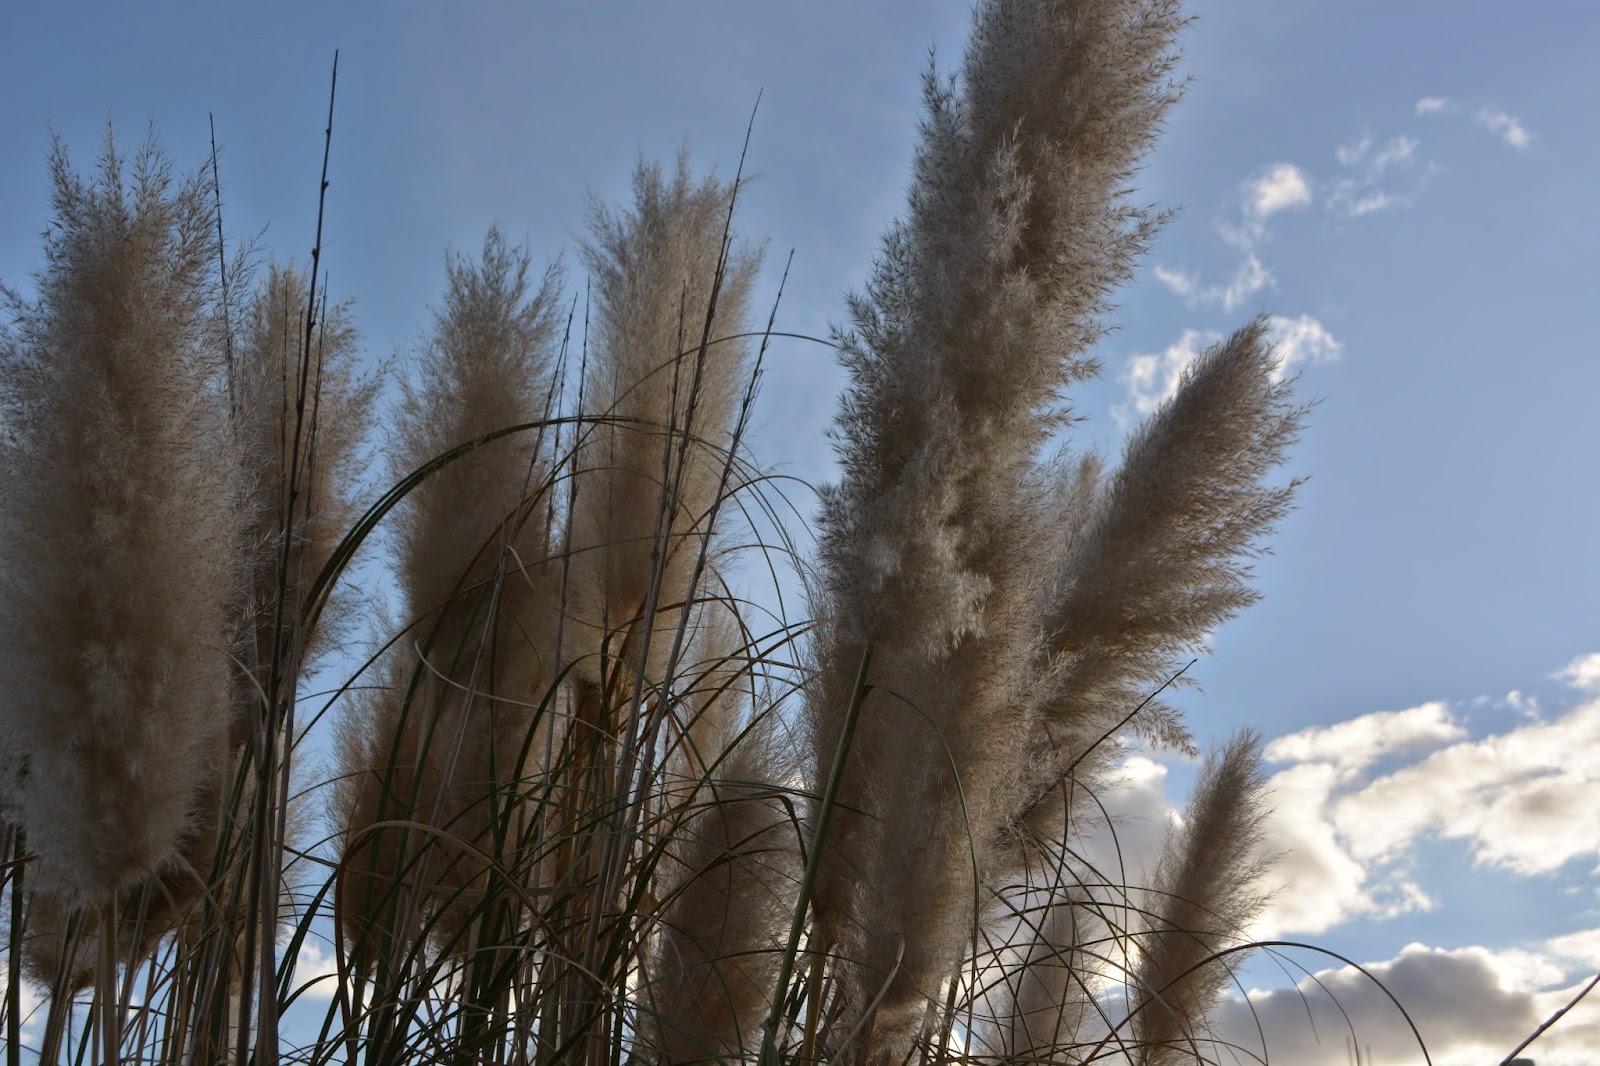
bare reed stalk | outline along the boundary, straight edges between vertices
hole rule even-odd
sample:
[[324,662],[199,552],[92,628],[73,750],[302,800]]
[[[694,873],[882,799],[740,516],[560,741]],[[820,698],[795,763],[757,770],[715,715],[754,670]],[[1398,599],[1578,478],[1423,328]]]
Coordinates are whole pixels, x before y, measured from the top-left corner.
[[[111,913],[134,904],[149,885],[164,893],[205,876],[194,869],[208,785],[221,774],[228,731],[241,519],[236,456],[219,397],[224,346],[214,311],[217,254],[211,185],[203,175],[178,182],[152,141],[127,159],[109,140],[94,177],[74,174],[58,141],[51,157],[54,221],[33,301],[5,293],[12,324],[0,342],[7,424],[4,461],[10,481],[0,512],[6,557],[0,625],[12,689],[0,731],[6,814],[25,830],[37,862],[30,872],[37,914],[35,961],[68,975],[38,974],[61,989],[79,985],[85,963],[57,937],[49,914]],[[78,947],[94,944],[92,920]]]

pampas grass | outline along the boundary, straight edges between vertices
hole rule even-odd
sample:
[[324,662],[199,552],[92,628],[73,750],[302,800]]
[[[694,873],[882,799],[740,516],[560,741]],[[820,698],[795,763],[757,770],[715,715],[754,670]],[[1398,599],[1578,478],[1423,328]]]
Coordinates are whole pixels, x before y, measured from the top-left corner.
[[[1211,1061],[1207,1020],[1263,896],[1261,755],[1248,733],[1214,756],[1148,884],[1094,864],[1083,845],[1129,744],[1195,748],[1166,692],[1214,630],[1254,600],[1248,564],[1292,503],[1295,482],[1274,480],[1303,418],[1257,319],[1204,353],[1116,461],[1055,448],[1070,422],[1067,391],[1093,374],[1114,290],[1128,280],[1164,215],[1131,199],[1130,185],[1178,91],[1171,77],[1183,18],[1173,0],[986,0],[955,78],[931,70],[908,204],[833,340],[849,375],[835,428],[841,479],[821,492],[816,556],[799,560],[811,619],[765,625],[740,595],[747,516],[779,509],[745,442],[764,344],[749,325],[758,257],[733,230],[741,183],[641,162],[628,205],[595,205],[578,259],[588,279],[579,297],[493,228],[476,255],[450,255],[431,328],[399,362],[398,400],[380,404],[381,377],[361,374],[353,309],[320,298],[320,275],[272,265],[237,309],[223,295],[251,291],[223,254],[213,179],[176,180],[157,151],[107,152],[92,179],[52,155],[56,220],[32,301],[10,294],[1,358],[5,463],[0,802],[9,849],[8,1039],[22,1033],[15,984],[24,968],[52,997],[43,1058],[63,1060],[85,988],[98,1061],[267,1062],[289,1053],[277,1016],[302,1010],[317,1034],[292,1052],[305,1062],[581,1064]],[[339,669],[331,772],[313,780],[295,719],[297,686],[317,666]],[[388,554],[400,618],[354,581],[350,560],[375,544]],[[328,813],[321,842],[290,832],[291,780]],[[297,960],[316,946],[332,960],[320,1022]],[[383,461],[367,466],[380,412]]]
[[94,176],[74,173],[59,143],[51,159],[54,222],[33,302],[7,292],[11,323],[0,350],[6,402],[4,545],[3,649],[10,686],[3,732],[6,809],[26,832],[34,855],[33,886],[74,906],[98,907],[181,865],[185,842],[197,828],[196,786],[217,776],[228,731],[234,631],[229,609],[235,598],[241,521],[237,464],[217,396],[224,359],[216,307],[216,252],[209,184],[205,178],[179,180],[151,142],[127,158],[109,140]]
[[[391,653],[379,685],[359,702],[341,728],[341,782],[334,816],[344,832],[351,877],[363,878],[362,864],[378,862],[391,878],[414,861],[413,890],[436,894],[428,901],[409,896],[401,910],[436,910],[443,895],[482,876],[470,852],[489,846],[499,783],[517,779],[525,732],[553,675],[555,615],[547,529],[537,502],[549,479],[548,443],[542,436],[512,435],[485,444],[416,487],[398,516],[397,575],[416,620]],[[546,412],[554,363],[560,276],[552,270],[534,288],[529,255],[490,231],[478,260],[448,259],[446,299],[416,357],[395,418],[400,440],[391,464],[397,477],[501,428],[529,423]],[[395,818],[420,820],[466,843],[467,849],[405,859],[404,828],[374,833],[369,826]],[[369,886],[357,893],[344,884],[347,917],[363,930],[381,922],[376,910],[383,895]],[[437,929],[448,937],[461,923],[459,915]]]

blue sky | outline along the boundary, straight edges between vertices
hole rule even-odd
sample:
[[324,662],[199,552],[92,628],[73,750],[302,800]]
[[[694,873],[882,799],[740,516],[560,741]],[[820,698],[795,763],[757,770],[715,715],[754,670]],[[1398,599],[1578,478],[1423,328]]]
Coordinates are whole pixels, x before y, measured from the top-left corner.
[[[1214,0],[1186,35],[1187,92],[1138,182],[1143,199],[1181,208],[1121,301],[1100,381],[1076,394],[1079,443],[1115,450],[1125,428],[1205,338],[1267,311],[1298,358],[1301,397],[1319,400],[1291,468],[1310,479],[1257,573],[1265,601],[1219,632],[1183,702],[1202,739],[1252,725],[1270,739],[1287,887],[1261,932],[1315,942],[1373,965],[1408,989],[1438,1063],[1477,1061],[1506,1051],[1600,962],[1600,657],[1600,494],[1596,494],[1600,225],[1596,202],[1599,9],[1589,4]],[[687,142],[696,163],[730,173],[759,92],[740,231],[768,244],[764,307],[790,248],[796,254],[779,328],[825,336],[903,197],[918,106],[918,79],[931,45],[952,66],[964,44],[965,2],[797,5],[715,3],[576,5],[42,5],[9,11],[0,57],[0,281],[26,287],[47,213],[45,154],[52,127],[91,166],[109,116],[126,144],[140,139],[147,118],[184,166],[205,158],[207,111],[216,114],[228,228],[286,259],[310,249],[330,55],[342,48],[324,260],[335,297],[352,297],[369,353],[387,357],[418,337],[441,290],[444,248],[474,249],[496,222],[543,262],[573,247],[589,193],[619,203],[637,156],[668,158]],[[780,342],[769,359],[756,452],[810,482],[831,474],[824,432],[841,378],[823,346]],[[1337,1025],[1312,1047],[1290,976],[1261,962],[1247,973],[1281,1062],[1347,1062]],[[1194,768],[1170,761],[1133,764],[1121,804],[1149,830],[1182,795]],[[1534,1049],[1541,1064],[1600,1058],[1600,1002],[1580,1008]],[[1378,1062],[1414,1061],[1377,1000],[1356,987],[1344,999]]]

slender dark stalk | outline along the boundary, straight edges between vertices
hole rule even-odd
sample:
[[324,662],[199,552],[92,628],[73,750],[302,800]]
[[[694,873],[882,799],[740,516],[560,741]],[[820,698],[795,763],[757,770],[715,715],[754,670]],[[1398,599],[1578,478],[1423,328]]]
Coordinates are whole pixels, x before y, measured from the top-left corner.
[[12,845],[6,852],[9,857],[11,888],[8,930],[7,983],[6,993],[7,1015],[6,1031],[7,1039],[7,1066],[20,1066],[21,1042],[21,965],[25,915],[24,908],[24,875],[26,867],[26,836],[22,828],[7,826],[6,833]]
[[1503,1059],[1499,1066],[1511,1066],[1518,1056],[1587,996],[1600,982],[1600,974],[1598,974],[1567,1003],[1557,1010]]
[[214,115],[208,111],[208,123],[210,135],[212,177],[217,233],[218,267],[221,307],[223,319],[226,372],[230,414],[237,411],[236,378],[229,296],[229,280],[226,259],[218,156],[215,135]]
[[[778,1066],[777,1035],[800,941],[805,931],[812,895],[834,810],[837,804],[862,707],[869,690],[868,679],[872,657],[870,646],[862,651],[853,694],[845,717],[827,782],[819,803],[807,861],[797,897],[790,929],[774,991],[772,1008],[764,1029],[759,1061],[760,1066]],[[814,957],[813,965],[820,965],[828,946],[823,944]],[[812,1002],[809,1009],[818,1010],[820,1005]]]

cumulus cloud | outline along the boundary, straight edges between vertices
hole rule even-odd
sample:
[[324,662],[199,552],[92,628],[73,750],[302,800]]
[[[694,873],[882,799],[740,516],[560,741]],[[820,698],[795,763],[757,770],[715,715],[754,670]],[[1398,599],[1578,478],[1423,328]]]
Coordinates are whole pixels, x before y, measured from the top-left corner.
[[[1278,738],[1266,748],[1269,761],[1290,764],[1270,779],[1274,812],[1268,825],[1271,844],[1284,855],[1276,872],[1285,887],[1262,918],[1257,934],[1319,933],[1356,917],[1392,917],[1433,906],[1409,861],[1417,843],[1428,838],[1462,841],[1475,864],[1526,877],[1550,875],[1577,861],[1600,861],[1600,824],[1591,814],[1600,807],[1600,699],[1593,699],[1547,721],[1523,713],[1514,727],[1474,740],[1445,705],[1436,701],[1403,710],[1376,713]],[[1498,704],[1513,709],[1530,703],[1519,694]],[[1586,656],[1563,675],[1585,677]]]
[[1447,112],[1454,109],[1454,103],[1449,97],[1427,96],[1416,100],[1414,111],[1417,117]]
[[[1600,655],[1578,657],[1557,675],[1585,694],[1578,705],[1542,721],[1517,711],[1532,701],[1521,693],[1465,704],[1475,715],[1498,713],[1499,730],[1475,737],[1462,717],[1442,700],[1370,714],[1277,737],[1265,749],[1268,760],[1283,767],[1269,779],[1268,846],[1282,853],[1273,873],[1282,888],[1249,937],[1272,940],[1322,932],[1352,918],[1387,918],[1435,907],[1412,855],[1424,836],[1463,841],[1476,862],[1522,876],[1546,875],[1576,860],[1600,858],[1600,709]],[[1600,929],[1576,923],[1560,935],[1502,945],[1431,946],[1417,943],[1365,968],[1405,1006],[1438,1066],[1500,1061],[1544,1020],[1570,1000],[1600,967]],[[1265,1034],[1267,1059],[1311,1066],[1348,1066],[1354,1045],[1371,1066],[1420,1062],[1415,1038],[1394,1003],[1372,979],[1319,955],[1284,957],[1285,987],[1233,996],[1217,1013],[1215,1035],[1248,1059],[1262,1051],[1257,1025]],[[1107,804],[1131,829],[1117,836],[1130,877],[1151,867],[1165,828],[1176,816],[1160,763],[1136,755],[1125,759],[1125,780]],[[1543,1066],[1578,1066],[1600,1061],[1600,1012],[1588,1007],[1565,1018],[1527,1053]],[[1096,854],[1111,855],[1107,840],[1099,840]]]
[[294,974],[295,988],[301,989],[300,998],[304,1000],[330,1000],[335,992],[338,972],[337,963],[332,953],[309,938],[303,941],[296,959]]
[[[1575,860],[1600,858],[1600,827],[1591,813],[1600,806],[1600,694],[1600,655],[1578,657],[1557,675],[1585,694],[1578,705],[1542,721],[1516,711],[1530,702],[1523,694],[1465,704],[1475,716],[1497,712],[1498,731],[1475,737],[1463,718],[1442,700],[1369,714],[1275,738],[1265,756],[1282,768],[1269,779],[1268,847],[1283,853],[1273,871],[1282,888],[1249,936],[1255,939],[1293,939],[1295,934],[1318,934],[1352,918],[1388,918],[1435,907],[1412,856],[1422,837],[1461,840],[1477,862],[1523,876],[1545,875]],[[1568,931],[1541,939],[1490,946],[1409,945],[1391,958],[1364,965],[1370,977],[1315,953],[1281,957],[1285,986],[1232,997],[1220,1006],[1213,1035],[1248,1059],[1265,1049],[1268,1060],[1316,1066],[1347,1066],[1356,1046],[1369,1066],[1420,1062],[1416,1039],[1384,987],[1405,1006],[1438,1066],[1499,1061],[1579,991],[1600,965],[1600,929],[1573,922]],[[1153,865],[1166,828],[1177,816],[1161,764],[1136,753],[1125,758],[1122,784],[1104,798],[1119,826],[1120,854],[1103,831],[1088,848],[1099,863],[1121,860],[1132,883]],[[1527,1053],[1543,1066],[1578,1066],[1600,1061],[1600,1012],[1586,1008],[1563,1019]],[[1116,1016],[1116,988],[1101,990],[1110,1015]],[[1191,332],[1177,348],[1198,351],[1202,340]],[[1182,363],[1182,350],[1159,366]],[[1258,961],[1250,973],[1273,972]],[[1225,1050],[1207,1058],[1231,1061]]]
[[1587,690],[1600,690],[1600,651],[1576,658],[1554,676],[1560,679],[1565,680],[1575,688]]
[[1495,108],[1483,108],[1478,111],[1475,117],[1478,123],[1498,135],[1509,145],[1519,150],[1524,149],[1531,143],[1533,136],[1517,117]]
[[1558,957],[1576,962],[1590,970],[1600,970],[1600,928],[1592,928],[1558,936],[1548,939],[1545,943],[1545,950]]
[[[1264,1034],[1268,1060],[1307,1066],[1348,1066],[1352,1043],[1371,1066],[1408,1066],[1420,1060],[1417,1038],[1385,990],[1404,1006],[1437,1066],[1500,1061],[1541,1023],[1558,1002],[1570,997],[1568,969],[1542,953],[1519,950],[1497,951],[1478,946],[1450,949],[1411,943],[1392,959],[1365,965],[1370,977],[1344,967],[1320,969],[1291,988],[1259,991],[1223,1003],[1215,1025],[1221,1039],[1259,1055]],[[1594,1025],[1562,1025],[1548,1032],[1532,1050],[1541,1066],[1588,1063],[1600,1058],[1600,1041]],[[1295,957],[1294,962],[1315,965],[1315,961]]]
[[1120,773],[1095,796],[1111,823],[1094,826],[1073,844],[1075,849],[1092,868],[1105,872],[1119,883],[1137,885],[1146,883],[1153,870],[1170,824],[1180,814],[1166,791],[1167,766],[1145,755],[1131,754],[1123,758]]
[[1526,876],[1551,873],[1582,857],[1600,857],[1600,824],[1589,814],[1600,807],[1600,701],[1596,699],[1550,722],[1535,722],[1480,740],[1453,744],[1412,765],[1393,771],[1332,802],[1332,818],[1358,859],[1378,861],[1395,858],[1425,833],[1467,842],[1475,862]]
[[[19,1034],[23,1045],[38,1048],[45,1023],[44,993],[31,982],[24,979],[17,988],[20,1012]],[[0,999],[5,999],[9,995],[8,974],[4,968],[0,966]]]
[[1309,205],[1312,200],[1312,187],[1309,178],[1299,167],[1290,163],[1277,163],[1260,175],[1244,184],[1246,214],[1252,218],[1263,219],[1288,208]]
[[1337,780],[1346,781],[1367,768],[1383,754],[1435,749],[1443,744],[1464,739],[1468,733],[1455,720],[1444,703],[1433,701],[1409,709],[1367,714],[1325,727],[1312,728],[1278,738],[1267,746],[1265,756],[1273,762],[1324,763],[1333,768]]

